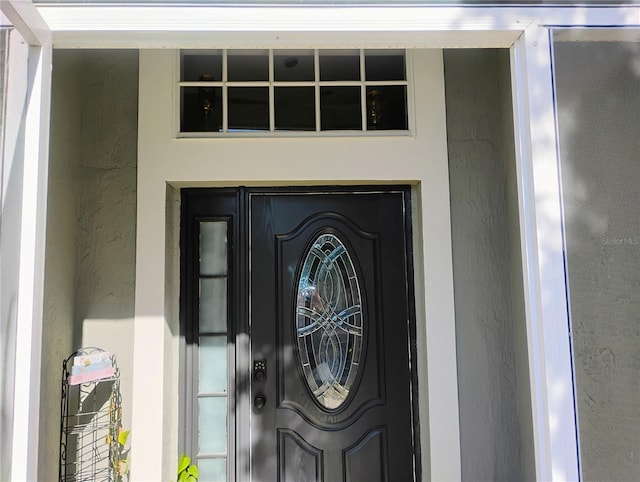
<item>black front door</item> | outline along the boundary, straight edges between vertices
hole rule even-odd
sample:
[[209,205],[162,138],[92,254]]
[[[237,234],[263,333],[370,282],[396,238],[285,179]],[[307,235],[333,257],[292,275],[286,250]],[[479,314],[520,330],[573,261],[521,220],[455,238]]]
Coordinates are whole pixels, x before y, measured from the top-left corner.
[[[405,482],[419,480],[419,460],[415,397],[414,327],[410,267],[409,189],[395,188],[238,190],[234,196],[224,190],[232,211],[234,258],[230,272],[237,271],[229,313],[229,343],[241,346],[238,337],[248,334],[247,356],[236,356],[237,365],[230,379],[236,381],[233,429],[247,432],[229,435],[248,464],[247,472],[252,482],[378,482]],[[235,477],[244,482],[243,469],[236,464]],[[206,190],[214,198],[217,190]]]

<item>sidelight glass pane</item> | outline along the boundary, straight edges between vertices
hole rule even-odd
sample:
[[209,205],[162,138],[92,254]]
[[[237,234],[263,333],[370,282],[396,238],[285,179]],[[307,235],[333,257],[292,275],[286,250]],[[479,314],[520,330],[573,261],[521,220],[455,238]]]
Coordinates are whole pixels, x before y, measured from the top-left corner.
[[200,336],[199,343],[199,393],[218,393],[227,391],[227,335],[219,335],[217,336]]
[[215,222],[200,222],[200,274],[213,276],[218,275],[225,275],[227,272],[227,223],[223,221]]
[[226,278],[212,278],[210,279],[200,279],[200,286],[199,323],[199,333],[227,333],[227,282]]
[[199,479],[204,482],[227,482],[226,473],[226,458],[216,458],[214,459],[198,459]]
[[199,441],[198,445],[200,453],[222,454],[226,453],[227,407],[227,397],[203,397],[198,399],[199,413]]

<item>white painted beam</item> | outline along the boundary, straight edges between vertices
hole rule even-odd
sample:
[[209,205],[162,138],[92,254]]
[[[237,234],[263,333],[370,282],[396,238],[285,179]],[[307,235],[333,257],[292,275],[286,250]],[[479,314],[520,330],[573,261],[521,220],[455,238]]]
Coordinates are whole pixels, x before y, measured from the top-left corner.
[[[96,6],[87,4],[68,6],[42,5],[38,8],[54,32],[55,47],[76,47],[195,48],[215,45],[219,47],[247,47],[274,48],[279,46],[298,47],[358,47],[363,46],[417,48],[430,46],[435,48],[476,46],[479,38],[486,38],[486,47],[509,47],[518,36],[527,20],[517,18],[518,12],[507,12],[497,15],[487,15],[486,11],[461,8],[405,7],[225,7],[203,6],[179,7],[155,6]],[[327,31],[337,34],[327,37]]]
[[[194,48],[215,44],[220,47],[273,47],[286,44],[294,46],[350,46],[371,45],[378,46],[454,48],[465,47],[510,47],[533,18],[537,25],[559,27],[584,27],[640,26],[640,5],[629,5],[596,7],[578,6],[497,6],[483,7],[475,5],[349,6],[324,5],[320,6],[260,6],[168,5],[42,4],[37,7],[54,34],[54,47],[177,48]],[[326,32],[338,34],[328,38]]]
[[30,45],[38,46],[50,43],[51,33],[46,23],[31,0],[3,0],[0,3],[0,10],[12,24],[21,34]]

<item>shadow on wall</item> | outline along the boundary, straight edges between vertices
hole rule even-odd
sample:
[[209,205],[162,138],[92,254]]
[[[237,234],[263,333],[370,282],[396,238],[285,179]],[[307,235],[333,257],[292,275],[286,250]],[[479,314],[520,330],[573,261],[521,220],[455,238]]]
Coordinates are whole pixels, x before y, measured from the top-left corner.
[[632,42],[556,42],[554,48],[566,237],[577,403],[583,480],[634,480],[640,472],[640,458],[638,453],[640,400],[638,396],[640,389],[640,295],[640,218],[637,213],[640,201],[640,44]]
[[135,270],[138,52],[134,50],[54,50],[53,61],[51,127],[45,282],[42,373],[41,432],[39,454],[39,480],[47,480],[57,473],[60,423],[60,382],[62,361],[74,351],[84,346],[98,346],[116,355],[121,373],[124,426],[130,428],[132,379]]
[[460,421],[461,463],[463,480],[535,480],[524,306],[522,298],[522,278],[518,223],[518,204],[515,185],[515,162],[509,80],[509,52],[505,49],[468,49],[444,51],[452,233]]

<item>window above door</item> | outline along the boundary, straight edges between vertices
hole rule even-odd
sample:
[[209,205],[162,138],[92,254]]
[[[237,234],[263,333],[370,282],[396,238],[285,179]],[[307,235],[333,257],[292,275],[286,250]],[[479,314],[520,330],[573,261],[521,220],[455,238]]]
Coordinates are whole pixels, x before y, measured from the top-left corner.
[[212,49],[208,50],[181,50],[180,57],[178,127],[179,137],[207,137],[262,134],[291,136],[328,134],[339,135],[409,135],[409,86],[407,70],[408,64],[405,50],[399,49]]

